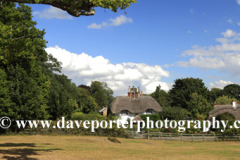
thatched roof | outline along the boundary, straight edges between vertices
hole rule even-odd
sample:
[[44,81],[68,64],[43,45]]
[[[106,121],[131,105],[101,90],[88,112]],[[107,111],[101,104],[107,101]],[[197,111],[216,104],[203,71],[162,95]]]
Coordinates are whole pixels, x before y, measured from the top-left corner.
[[143,119],[138,115],[136,115],[133,119],[133,121],[137,121],[135,122],[140,121]]
[[233,105],[221,105],[215,108],[209,112],[209,115],[213,115],[221,110],[231,109],[236,110],[240,109],[240,105],[238,103],[234,109],[232,106]]
[[144,112],[148,109],[152,109],[157,112],[163,111],[162,110],[161,106],[151,97],[149,96],[141,96],[137,98],[130,98],[127,96],[117,96],[114,101],[110,104],[110,109],[113,114],[115,114],[119,113],[124,110],[127,110],[131,112],[132,113],[140,113]]

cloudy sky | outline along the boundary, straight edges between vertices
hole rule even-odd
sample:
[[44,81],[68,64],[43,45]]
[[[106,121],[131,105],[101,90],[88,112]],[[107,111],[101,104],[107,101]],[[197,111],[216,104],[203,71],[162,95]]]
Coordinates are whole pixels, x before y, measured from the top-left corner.
[[37,27],[46,31],[45,38],[48,42],[46,50],[49,54],[53,54],[57,59],[63,63],[63,73],[78,85],[83,84],[90,85],[94,80],[105,82],[111,87],[116,95],[125,95],[128,90],[129,85],[139,86],[144,93],[152,93],[156,88],[156,86],[160,84],[164,90],[168,91],[176,79],[190,77],[198,78],[202,79],[206,86],[210,89],[214,87],[222,88],[226,85],[231,83],[240,84],[240,0],[153,0],[149,1],[145,0],[139,0],[138,4],[133,4],[125,10],[120,10],[116,13],[96,7],[96,14],[93,16],[75,18],[63,11],[47,5],[31,5],[33,12],[33,20],[37,21]]

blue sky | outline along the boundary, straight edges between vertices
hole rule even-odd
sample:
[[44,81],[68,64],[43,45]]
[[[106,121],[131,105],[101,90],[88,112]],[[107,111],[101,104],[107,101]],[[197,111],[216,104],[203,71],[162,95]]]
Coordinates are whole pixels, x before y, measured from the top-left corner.
[[174,82],[177,78],[193,77],[202,79],[208,88],[217,87],[221,88],[228,84],[234,83],[239,84],[240,72],[239,68],[240,64],[240,0],[153,0],[149,1],[145,0],[139,0],[138,3],[132,5],[125,10],[120,10],[116,13],[106,9],[96,8],[96,15],[85,17],[72,17],[65,12],[48,5],[31,5],[33,12],[33,20],[37,21],[37,28],[46,30],[45,38],[48,42],[46,51],[50,53],[63,62],[63,73],[69,76],[77,85],[84,84],[88,85],[94,80],[107,82],[116,95],[124,95],[127,91],[129,85],[139,86],[143,92],[150,93],[155,90],[156,86],[160,83],[164,90],[169,90]]

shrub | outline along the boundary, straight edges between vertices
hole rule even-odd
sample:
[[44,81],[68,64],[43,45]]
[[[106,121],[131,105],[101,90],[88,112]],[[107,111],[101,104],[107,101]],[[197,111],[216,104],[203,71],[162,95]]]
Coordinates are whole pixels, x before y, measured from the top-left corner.
[[162,107],[163,111],[159,113],[159,115],[161,119],[161,120],[165,120],[167,118],[169,120],[185,120],[187,118],[188,114],[189,114],[187,110],[177,107],[163,107],[163,109]]

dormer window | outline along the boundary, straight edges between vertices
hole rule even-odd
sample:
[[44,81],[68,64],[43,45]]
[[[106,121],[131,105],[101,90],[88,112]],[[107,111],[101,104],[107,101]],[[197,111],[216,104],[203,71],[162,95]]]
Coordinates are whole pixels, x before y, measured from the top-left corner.
[[147,109],[146,112],[146,114],[152,114],[153,112],[153,110],[151,109]]
[[128,110],[123,110],[122,112],[121,110],[121,115],[128,115]]

